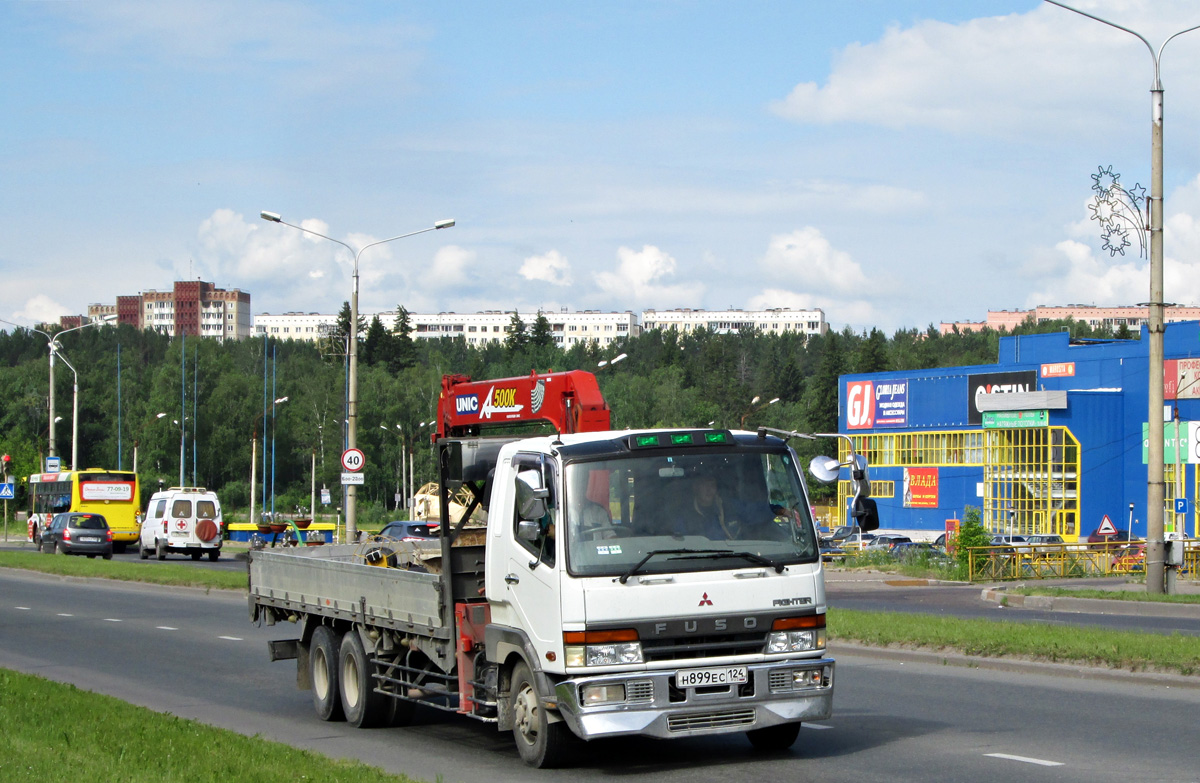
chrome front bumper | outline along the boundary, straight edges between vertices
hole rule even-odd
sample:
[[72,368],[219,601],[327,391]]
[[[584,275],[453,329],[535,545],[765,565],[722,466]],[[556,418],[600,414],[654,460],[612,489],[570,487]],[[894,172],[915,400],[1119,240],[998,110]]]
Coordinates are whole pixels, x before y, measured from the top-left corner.
[[[634,672],[569,679],[556,684],[555,692],[559,711],[574,733],[585,739],[623,735],[640,735],[661,738],[671,738],[745,731],[793,722],[827,719],[832,713],[834,659],[798,660],[749,665],[748,684],[698,689],[678,689],[674,687],[674,670]],[[593,685],[624,685],[625,701],[584,705],[581,694],[584,688]],[[804,684],[796,683],[797,671]]]

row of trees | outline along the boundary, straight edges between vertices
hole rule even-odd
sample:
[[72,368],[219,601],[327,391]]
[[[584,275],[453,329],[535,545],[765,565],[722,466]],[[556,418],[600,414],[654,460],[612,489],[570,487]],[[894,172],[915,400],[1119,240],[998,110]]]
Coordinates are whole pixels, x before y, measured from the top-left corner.
[[[367,456],[366,483],[358,492],[367,514],[382,515],[399,487],[401,449],[414,451],[417,483],[434,479],[430,434],[443,373],[464,373],[479,379],[524,376],[531,370],[596,370],[599,361],[626,352],[626,360],[597,373],[616,428],[763,425],[808,431],[837,431],[839,374],[991,363],[997,358],[998,332],[940,335],[936,329],[899,331],[889,338],[879,330],[834,332],[818,337],[788,334],[653,331],[625,338],[602,350],[594,343],[558,348],[544,316],[526,325],[514,314],[505,342],[472,347],[462,339],[412,340],[407,311],[401,308],[393,324],[361,324],[358,443]],[[126,326],[85,328],[62,338],[62,349],[79,372],[79,467],[131,468],[135,448],[142,482],[147,488],[178,483],[181,434],[185,445],[185,480],[217,490],[228,507],[241,508],[249,504],[252,438],[258,441],[258,481],[267,480],[268,504],[288,514],[309,503],[310,469],[315,457],[317,487],[331,487],[335,506],[340,496],[339,457],[344,444],[345,350],[350,308],[344,306],[338,333],[318,344],[258,338],[237,342],[174,338]],[[6,396],[0,411],[0,450],[11,454],[18,476],[36,471],[48,449],[47,340],[39,333],[18,329],[0,335],[0,387]],[[56,375],[57,451],[70,461],[71,373],[61,370]],[[1079,338],[1113,337],[1073,322],[1022,325],[1018,332],[1071,330]]]

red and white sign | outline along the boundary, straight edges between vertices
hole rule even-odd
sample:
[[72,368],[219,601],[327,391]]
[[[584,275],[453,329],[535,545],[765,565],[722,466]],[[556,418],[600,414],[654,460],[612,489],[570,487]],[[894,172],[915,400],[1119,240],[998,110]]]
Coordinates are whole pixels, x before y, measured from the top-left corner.
[[365,457],[363,452],[356,448],[350,448],[343,452],[341,459],[341,463],[344,469],[349,472],[358,472],[365,466]]
[[1064,363],[1052,363],[1042,364],[1040,368],[1040,378],[1067,377],[1075,377],[1075,362],[1066,362]]
[[875,403],[873,382],[869,381],[861,381],[859,382],[847,382],[846,401],[846,420],[848,429],[865,429],[875,427]]
[[187,524],[188,524],[186,520],[180,519],[175,524],[176,528],[181,531],[187,530]]
[[938,468],[912,468],[903,468],[902,500],[904,508],[937,508],[939,504],[939,479]]
[[1101,523],[1096,532],[1102,535],[1115,535],[1117,531],[1113,523],[1108,515],[1104,515]]

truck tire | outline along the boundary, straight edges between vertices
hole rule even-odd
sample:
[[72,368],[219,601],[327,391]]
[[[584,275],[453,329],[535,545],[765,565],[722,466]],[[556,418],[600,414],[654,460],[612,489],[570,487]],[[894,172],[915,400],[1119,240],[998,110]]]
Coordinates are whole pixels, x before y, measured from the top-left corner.
[[142,546],[141,540],[139,537],[137,544],[140,559],[144,560],[148,559],[149,550],[148,550]]
[[191,559],[194,561],[199,561],[203,554],[203,552],[195,551],[190,553]]
[[165,541],[160,539],[156,539],[156,545],[155,549],[156,553],[156,558],[161,561],[165,560],[167,552],[167,545]]
[[208,551],[208,559],[212,562],[218,562],[220,555],[220,549],[214,549]]
[[527,664],[520,662],[513,671],[510,694],[510,710],[513,720],[513,735],[520,755],[527,765],[537,768],[552,768],[560,765],[567,755],[569,743],[573,736],[565,722],[551,722],[537,692],[535,680]]
[[373,675],[375,667],[368,657],[359,635],[356,631],[352,630],[345,634],[341,642],[338,673],[341,690],[341,703],[347,722],[358,728],[371,728],[385,725],[393,719],[393,710],[390,697],[385,694],[375,692],[376,681]]
[[322,625],[315,630],[311,639],[309,657],[314,709],[322,721],[339,721],[345,719],[340,699],[338,654],[339,644],[338,636],[327,626]]
[[756,751],[763,753],[776,753],[784,751],[791,747],[797,738],[801,725],[800,723],[787,723],[753,730],[746,732],[747,738]]

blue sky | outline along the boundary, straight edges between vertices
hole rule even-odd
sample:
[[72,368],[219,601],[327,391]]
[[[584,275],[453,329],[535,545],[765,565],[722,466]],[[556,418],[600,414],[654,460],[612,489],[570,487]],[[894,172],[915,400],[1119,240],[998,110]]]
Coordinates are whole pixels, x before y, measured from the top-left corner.
[[[350,296],[350,258],[337,246],[258,219],[264,209],[356,246],[454,218],[458,226],[371,248],[362,256],[362,308],[471,312],[486,309],[585,309],[821,307],[834,327],[898,329],[1039,304],[1134,304],[1148,299],[1147,265],[1134,252],[1110,257],[1087,207],[1093,172],[1111,165],[1126,185],[1149,184],[1151,59],[1144,45],[1123,33],[1034,0],[713,3],[676,0],[590,3],[13,2],[0,0],[0,319],[30,324],[192,276],[251,292],[255,312],[334,311]],[[1200,304],[1200,30],[1172,41],[1165,54],[1167,300]],[[1200,5],[1182,0],[1079,0],[1076,5],[1143,33],[1155,44],[1200,20]]]

